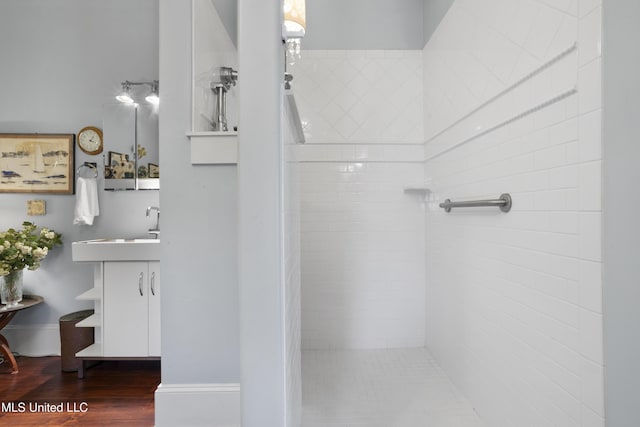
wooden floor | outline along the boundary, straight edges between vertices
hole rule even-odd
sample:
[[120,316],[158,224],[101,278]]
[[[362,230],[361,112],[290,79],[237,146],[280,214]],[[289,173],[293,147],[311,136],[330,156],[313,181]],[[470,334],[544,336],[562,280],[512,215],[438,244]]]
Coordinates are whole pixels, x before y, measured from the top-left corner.
[[[160,381],[160,365],[158,361],[105,361],[86,370],[84,380],[79,380],[75,372],[61,372],[60,357],[45,357],[39,358],[19,357],[17,360],[20,372],[16,374],[0,374],[0,426],[77,426],[88,427],[111,426],[132,426],[141,427],[154,425],[154,392]],[[0,367],[0,373],[7,369],[3,363]],[[63,413],[52,412],[62,407]]]

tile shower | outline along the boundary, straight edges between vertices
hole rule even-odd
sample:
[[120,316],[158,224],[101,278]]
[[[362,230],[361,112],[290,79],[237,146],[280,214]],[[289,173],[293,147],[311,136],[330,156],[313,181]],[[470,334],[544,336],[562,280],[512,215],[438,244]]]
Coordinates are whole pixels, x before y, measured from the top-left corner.
[[[424,343],[424,213],[420,201],[403,193],[402,187],[423,182],[422,103],[422,61],[420,52],[404,51],[308,51],[294,69],[295,89],[307,135],[307,144],[297,147],[300,172],[302,252],[302,331],[303,349],[416,347]],[[393,71],[397,67],[405,71],[405,79],[398,89]]]
[[[331,366],[331,357],[352,352],[425,347],[483,420],[489,426],[604,426],[601,276],[601,95],[600,74],[601,2],[597,0],[530,0],[490,1],[456,0],[423,51],[306,51],[294,68],[296,95],[307,135],[307,144],[295,147],[301,206],[301,337],[303,353],[303,420],[309,425],[329,425],[328,419],[310,421],[307,381],[314,381],[313,366]],[[443,200],[494,198],[505,191],[511,193],[515,204],[508,215],[493,209],[471,209],[446,213],[437,206]],[[405,187],[425,187],[427,194],[403,192]]]

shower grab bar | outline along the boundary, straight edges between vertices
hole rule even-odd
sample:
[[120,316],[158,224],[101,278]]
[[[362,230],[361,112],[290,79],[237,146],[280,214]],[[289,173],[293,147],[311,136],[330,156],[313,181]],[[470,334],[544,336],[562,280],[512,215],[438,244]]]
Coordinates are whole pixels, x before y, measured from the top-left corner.
[[512,206],[512,201],[511,196],[507,193],[505,193],[500,195],[499,199],[480,200],[453,202],[450,199],[446,199],[444,202],[439,204],[440,207],[445,209],[446,212],[450,212],[452,208],[473,207],[480,207],[493,206],[498,207],[503,212],[509,212]]

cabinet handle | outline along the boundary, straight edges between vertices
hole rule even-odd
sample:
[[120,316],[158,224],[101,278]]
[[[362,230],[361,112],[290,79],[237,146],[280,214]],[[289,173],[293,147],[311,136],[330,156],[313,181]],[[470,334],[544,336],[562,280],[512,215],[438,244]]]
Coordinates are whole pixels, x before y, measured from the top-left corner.
[[155,296],[155,272],[152,272],[151,279],[151,291],[153,296]]
[[141,271],[139,278],[139,290],[140,296],[143,296],[143,274]]

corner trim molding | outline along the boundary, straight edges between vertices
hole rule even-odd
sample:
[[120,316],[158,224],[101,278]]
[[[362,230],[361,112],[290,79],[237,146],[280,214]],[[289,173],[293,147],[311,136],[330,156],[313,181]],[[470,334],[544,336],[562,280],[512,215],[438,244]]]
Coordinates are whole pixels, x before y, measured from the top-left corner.
[[210,426],[215,427],[241,427],[240,390],[240,384],[234,383],[210,384],[160,384],[155,393],[155,427],[170,427],[179,425],[183,427]]

